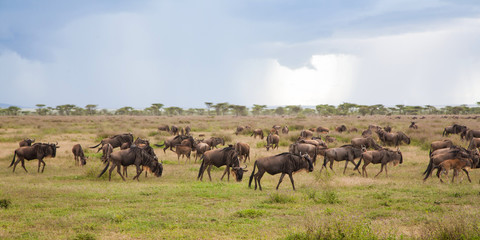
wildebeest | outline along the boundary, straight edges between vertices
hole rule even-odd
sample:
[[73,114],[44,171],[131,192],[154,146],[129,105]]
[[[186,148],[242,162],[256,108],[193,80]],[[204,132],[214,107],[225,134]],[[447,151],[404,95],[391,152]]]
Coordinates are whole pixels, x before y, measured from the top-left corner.
[[160,163],[143,149],[134,145],[127,149],[114,152],[110,155],[109,160],[106,166],[103,170],[98,177],[100,177],[105,173],[111,163],[112,165],[109,171],[109,182],[111,179],[111,174],[114,169],[117,168],[117,172],[122,178],[125,182],[125,179],[120,170],[121,166],[127,167],[125,166],[136,165],[137,175],[133,179],[139,180],[138,176],[139,177],[143,170],[142,170],[141,166],[145,166],[149,167],[152,172],[155,176],[160,177],[163,171],[163,167],[161,163]]
[[174,135],[179,135],[179,129],[176,125],[172,125],[170,129],[171,134]]
[[411,122],[410,126],[408,127],[411,129],[418,129],[418,127],[415,122]]
[[439,149],[445,148],[449,148],[454,145],[452,141],[448,139],[443,139],[445,140],[435,141],[431,143],[430,154],[435,151]]
[[299,155],[301,153],[305,153],[309,155],[315,165],[316,162],[316,159],[318,154],[317,151],[317,146],[311,144],[303,143],[294,143],[289,146],[289,152],[295,154]]
[[381,146],[377,144],[375,140],[371,137],[366,137],[368,138],[353,138],[351,141],[352,146],[359,148],[360,148],[363,146],[367,148],[381,149]]
[[302,130],[300,133],[300,137],[307,138],[312,138],[313,136],[313,132],[309,130]]
[[369,127],[367,130],[363,131],[361,136],[365,138],[373,136],[372,135],[372,131]]
[[480,130],[467,130],[465,135],[465,139],[466,141],[470,141],[474,138],[480,138]]
[[336,141],[336,138],[328,135],[325,136],[325,141],[329,143],[332,143]]
[[190,135],[191,129],[191,127],[187,125],[184,129],[185,131],[185,135]]
[[274,134],[278,135],[279,133],[279,132],[276,128],[272,128],[270,131],[270,134]]
[[321,138],[317,137],[312,137],[312,139],[306,139],[302,137],[299,137],[296,142],[297,143],[305,143],[313,145],[319,147],[317,146],[327,147],[327,145]]
[[262,129],[254,129],[251,135],[252,137],[253,135],[255,140],[256,136],[260,136],[261,140],[262,139],[264,138],[264,134]]
[[320,170],[320,174],[322,172],[323,168],[327,169],[327,163],[330,162],[330,168],[333,172],[333,165],[334,161],[346,161],[343,173],[344,175],[348,164],[348,162],[352,162],[355,167],[356,163],[353,160],[361,156],[362,152],[362,148],[358,148],[351,145],[344,145],[342,146],[337,148],[333,148],[325,150],[324,157],[324,162]]
[[244,159],[243,160],[245,164],[247,157],[250,162],[250,155],[249,157],[250,150],[250,146],[246,143],[241,142],[237,142],[234,146],[234,147],[238,154],[240,160]]
[[[56,154],[56,149],[60,147],[56,144],[44,143],[36,143],[31,146],[26,146],[18,148],[15,150],[13,159],[9,167],[13,166],[13,172],[15,172],[16,165],[21,162],[23,169],[28,172],[25,167],[25,163],[24,160],[31,160],[38,159],[38,167],[37,172],[40,172],[40,167],[42,163],[43,165],[41,172],[43,173],[46,164],[42,158],[49,157],[55,158]],[[18,159],[15,161],[17,155]]]
[[177,159],[179,163],[179,159],[181,155],[183,159],[184,156],[186,156],[186,158],[185,162],[186,164],[188,159],[188,161],[190,160],[190,156],[192,149],[190,146],[182,145],[176,145],[175,150],[176,155],[177,153]]
[[102,149],[102,156],[101,158],[102,162],[107,163],[108,159],[109,158],[111,153],[113,152],[113,148],[111,144],[107,143],[108,144],[103,145],[101,149]]
[[186,138],[185,139],[181,141],[180,145],[189,146],[191,149],[192,147],[192,151],[194,149],[194,145],[195,141],[192,136],[188,135],[185,135],[188,137]]
[[473,166],[472,160],[467,158],[456,158],[454,159],[449,159],[444,161],[439,164],[440,176],[439,174],[438,176],[441,182],[443,182],[443,181],[440,175],[441,175],[443,173],[448,179],[448,173],[450,169],[454,169],[454,173],[452,179],[452,184],[454,181],[455,176],[457,176],[460,170],[463,170],[466,174],[469,181],[470,182],[472,181],[471,180],[469,176],[469,173],[466,168],[472,168]]
[[468,150],[473,150],[480,147],[480,138],[472,138],[470,141],[468,148]]
[[349,129],[348,130],[349,133],[354,132],[358,132],[358,129],[354,127]]
[[[451,146],[453,147],[443,149],[439,149],[435,151],[430,154],[429,164],[423,174],[425,175],[424,182],[431,175],[434,169],[437,169],[440,163],[446,160],[456,158],[468,158],[472,160],[473,164],[473,168],[475,168],[479,162],[479,152],[476,150],[472,151],[456,146]],[[441,171],[437,170],[437,177]]]
[[[266,157],[258,159],[255,161],[253,170],[249,180],[249,187],[251,187],[251,182],[255,177],[255,191],[257,188],[257,184],[258,182],[259,189],[262,190],[261,183],[261,179],[266,171],[269,175],[281,174],[279,181],[276,188],[278,190],[279,186],[283,179],[287,173],[292,183],[293,190],[295,190],[294,182],[292,174],[299,171],[303,170],[307,170],[309,172],[313,172],[313,164],[308,154],[300,155],[285,152],[274,156]],[[257,167],[258,169],[257,173],[254,172]]]
[[449,127],[444,128],[444,130],[442,134],[442,136],[448,136],[450,134],[458,134],[463,132],[467,130],[467,127],[463,125],[454,124],[451,126],[447,126]]
[[163,144],[154,144],[155,146],[160,147],[164,146],[163,151],[166,152],[166,149],[170,148],[171,151],[173,151],[173,147],[177,146],[175,145],[180,145],[182,141],[188,138],[189,138],[189,136],[181,135],[177,135],[179,136],[174,136],[169,138],[165,140]]
[[[136,145],[131,145],[135,147],[135,146],[142,149],[148,154],[152,157],[153,157],[154,161],[157,161],[158,163],[158,158],[155,153],[153,148],[149,145],[149,141],[147,140],[143,140],[145,141],[136,141],[140,144]],[[145,165],[143,165],[142,168],[145,172],[145,177],[147,177],[148,172],[151,172],[152,174],[152,169]],[[123,172],[126,178],[127,176],[128,178],[127,167],[129,166],[123,166]],[[145,142],[144,143],[140,143],[141,142]]]
[[82,166],[86,164],[86,159],[87,159],[84,155],[83,149],[82,148],[80,144],[75,144],[72,148],[72,152],[74,156],[75,164],[75,165],[79,165],[81,164]]
[[211,148],[217,148],[217,145],[220,144],[223,146],[225,145],[225,141],[224,138],[218,137],[210,137],[212,138],[202,141],[208,144]]
[[161,131],[165,131],[170,132],[170,127],[167,125],[162,125],[158,127],[158,130]]
[[364,161],[362,168],[362,176],[368,177],[368,174],[366,170],[366,166],[371,163],[376,164],[381,163],[381,170],[374,176],[376,177],[382,172],[385,167],[386,176],[388,177],[387,164],[390,162],[394,162],[398,161],[401,165],[403,162],[403,158],[402,154],[398,148],[394,151],[389,149],[385,149],[369,151],[363,152],[359,161],[356,165],[354,170],[358,170],[362,160]]
[[239,161],[238,154],[233,147],[228,146],[222,149],[216,149],[205,152],[201,158],[202,161],[197,179],[198,180],[203,180],[203,175],[206,169],[211,182],[211,176],[210,171],[212,166],[219,167],[226,165],[226,167],[221,179],[222,181],[224,176],[228,173],[227,178],[229,182],[230,174],[230,168],[232,168],[232,172],[236,177],[236,181],[239,182],[243,179],[243,172],[249,171],[239,166]]
[[282,129],[282,134],[288,134],[289,133],[289,129],[288,126],[284,126]]
[[347,131],[347,129],[345,125],[342,125],[337,127],[336,126],[335,130],[340,133]]
[[329,129],[321,126],[320,126],[316,128],[316,132],[319,133],[329,133]]
[[250,126],[237,126],[235,133],[235,135],[237,135],[242,132],[248,129],[250,129]]
[[33,142],[34,144],[35,140],[36,139],[31,139],[27,138],[19,142],[19,147],[27,146],[31,146]]
[[121,147],[123,143],[129,143],[130,146],[133,143],[134,139],[132,134],[131,133],[127,133],[125,134],[121,134],[117,135],[101,140],[101,142],[95,146],[89,147],[91,148],[95,148],[101,145],[102,146],[97,151],[97,152],[101,150],[101,149],[103,146],[104,145],[108,143],[112,145],[113,148]]
[[399,145],[403,142],[407,143],[405,144],[410,144],[410,138],[402,132],[391,133],[385,132],[384,132],[380,139],[383,143],[385,145],[391,145],[395,146],[395,147]]
[[205,152],[211,149],[211,148],[207,143],[195,141],[194,144],[194,148],[196,153],[195,154],[195,163],[196,161],[198,156],[202,156]]
[[267,137],[267,145],[265,146],[268,152],[270,147],[273,151],[276,147],[278,149],[279,142],[280,138],[277,134],[269,134]]
[[383,128],[385,132],[391,132],[392,130],[393,129],[389,126],[387,126]]

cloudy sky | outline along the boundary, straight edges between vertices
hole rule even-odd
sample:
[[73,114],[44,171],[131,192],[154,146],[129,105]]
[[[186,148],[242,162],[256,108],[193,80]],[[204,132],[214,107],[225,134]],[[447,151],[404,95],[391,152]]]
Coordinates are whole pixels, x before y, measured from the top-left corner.
[[298,105],[339,104],[343,102],[362,104],[453,105],[480,102],[480,2],[466,0],[450,1],[432,0],[302,1],[258,0],[226,1],[222,0],[122,1],[0,0],[0,102],[21,106],[74,104],[80,106],[97,103],[100,108],[117,108],[125,106],[144,108],[154,103],[183,107],[205,107],[204,102],[225,102],[249,106],[253,104],[280,105]]

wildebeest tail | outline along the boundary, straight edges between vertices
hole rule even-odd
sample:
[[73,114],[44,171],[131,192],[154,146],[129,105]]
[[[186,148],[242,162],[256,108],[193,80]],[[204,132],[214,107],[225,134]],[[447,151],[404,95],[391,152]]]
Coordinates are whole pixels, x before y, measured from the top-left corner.
[[89,147],[90,148],[95,148],[99,146],[99,145],[103,143],[101,142],[95,146]]
[[12,167],[15,161],[16,155],[17,155],[16,151],[15,151],[13,159],[9,167]]
[[427,175],[424,180],[426,179],[432,170],[433,165],[433,161],[431,157],[430,160],[426,170],[424,171],[423,175]]
[[256,165],[257,167],[257,162],[255,161],[251,176],[250,175],[249,182],[249,189],[251,187],[251,183],[253,179],[255,173]]
[[201,155],[200,160],[202,161],[201,165],[199,169],[199,174],[198,172],[197,180],[200,179],[200,178],[204,164],[204,156],[202,153],[202,157]]
[[444,128],[444,132],[443,130],[442,136],[445,136],[446,132],[446,128]]
[[325,150],[323,157],[324,155],[324,160],[323,167],[326,167],[327,161],[327,154]]
[[165,142],[161,144],[153,144],[157,147],[161,147],[165,145]]
[[109,166],[110,162],[108,162],[106,166],[103,170],[103,171],[97,176],[100,177],[105,173]]
[[354,169],[354,170],[358,170],[358,168],[360,165],[363,158],[363,153],[359,160]]

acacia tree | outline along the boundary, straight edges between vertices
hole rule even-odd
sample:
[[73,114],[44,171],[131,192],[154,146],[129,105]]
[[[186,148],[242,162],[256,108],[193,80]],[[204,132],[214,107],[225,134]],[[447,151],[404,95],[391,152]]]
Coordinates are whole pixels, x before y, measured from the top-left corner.
[[87,115],[95,115],[96,113],[96,109],[98,105],[90,104],[86,105],[85,107]]
[[213,103],[211,102],[205,102],[205,104],[207,108],[207,114],[210,115],[210,108],[212,107]]
[[37,114],[40,115],[46,115],[47,111],[47,109],[43,108],[47,105],[43,104],[37,104],[35,105],[39,108],[36,109]]
[[260,105],[254,104],[252,110],[251,110],[253,115],[258,115],[268,106],[264,105]]
[[151,107],[153,114],[159,116],[157,115],[161,115],[161,109],[163,108],[164,104],[158,103],[153,103]]

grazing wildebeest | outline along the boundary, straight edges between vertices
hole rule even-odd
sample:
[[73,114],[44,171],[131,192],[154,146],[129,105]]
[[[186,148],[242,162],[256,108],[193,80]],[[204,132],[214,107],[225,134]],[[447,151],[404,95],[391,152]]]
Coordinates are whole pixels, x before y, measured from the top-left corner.
[[383,128],[385,132],[391,132],[392,130],[393,129],[389,126],[387,126]]
[[333,148],[325,150],[324,157],[324,162],[320,170],[320,174],[322,172],[323,168],[327,169],[327,162],[330,162],[330,168],[333,172],[333,165],[334,161],[346,161],[343,173],[344,175],[348,164],[348,162],[352,162],[355,167],[356,163],[353,160],[361,156],[362,152],[362,148],[358,148],[351,145],[344,145],[342,146],[338,148]]
[[336,127],[335,130],[340,133],[341,133],[347,130],[346,126],[344,125],[343,125]]
[[411,129],[418,129],[418,127],[415,122],[411,122],[410,126],[408,127]]
[[[140,141],[138,142],[143,142],[145,143],[140,143],[137,145],[131,145],[142,149],[148,154],[156,161],[158,162],[158,158],[155,153],[153,148],[150,145],[148,140],[143,140],[145,141]],[[143,165],[142,168],[145,172],[145,177],[147,177],[148,172],[152,173],[152,169],[145,165]],[[127,176],[128,178],[127,167],[129,166],[123,166],[123,172],[126,178]]]
[[363,146],[365,146],[367,148],[381,149],[381,146],[377,144],[375,140],[371,137],[366,137],[368,138],[353,138],[351,141],[352,146],[359,148],[360,148]]
[[239,166],[239,160],[238,155],[234,148],[230,146],[222,149],[216,149],[205,152],[201,158],[202,161],[197,179],[198,180],[203,180],[203,175],[206,169],[211,182],[211,176],[210,171],[212,166],[219,167],[226,165],[226,168],[221,178],[222,181],[224,176],[228,173],[227,178],[229,182],[230,174],[230,168],[232,168],[232,172],[236,177],[236,181],[239,182],[243,179],[243,172],[249,171]]
[[195,141],[194,144],[194,148],[196,153],[195,156],[195,163],[197,159],[197,158],[199,155],[201,156],[207,151],[211,149],[211,148],[207,143]]
[[[43,165],[41,172],[43,173],[46,164],[42,158],[49,157],[55,158],[56,154],[56,149],[60,147],[56,144],[44,143],[36,143],[31,146],[26,146],[18,148],[15,150],[13,159],[9,167],[13,166],[13,172],[15,172],[16,165],[21,162],[23,169],[28,172],[25,167],[25,163],[24,160],[31,160],[38,159],[38,167],[37,172],[40,172],[40,167],[42,163]],[[16,156],[19,158],[15,161]]]
[[472,138],[469,144],[468,149],[469,150],[473,150],[480,147],[480,138]]
[[113,152],[113,148],[111,144],[107,143],[108,144],[103,145],[102,150],[102,155],[101,159],[103,163],[107,163],[108,159],[109,158],[111,153]]
[[467,130],[465,135],[465,139],[466,141],[470,141],[474,138],[480,138],[480,130]]
[[100,177],[104,174],[111,163],[112,165],[109,171],[109,182],[111,179],[111,174],[114,169],[117,168],[117,172],[122,178],[125,182],[125,179],[120,170],[121,166],[127,167],[125,166],[136,165],[137,175],[132,179],[137,179],[139,182],[139,177],[143,170],[140,166],[147,166],[152,172],[155,176],[160,177],[163,171],[163,167],[161,163],[160,163],[143,149],[134,145],[133,145],[128,149],[122,150],[114,152],[110,155],[109,160],[106,166],[103,170],[98,177]]
[[[453,147],[443,149],[439,149],[431,153],[429,163],[426,169],[423,174],[425,175],[424,182],[431,175],[434,169],[437,169],[440,163],[446,160],[456,158],[468,158],[472,160],[473,164],[473,168],[475,168],[479,162],[479,152],[476,150],[472,151],[456,146],[451,146]],[[441,171],[437,170],[437,177]]]
[[351,127],[348,131],[349,133],[354,132],[358,132],[358,129],[354,127],[352,129]]
[[385,145],[391,145],[395,146],[395,147],[399,145],[403,142],[407,143],[405,144],[410,144],[410,138],[403,133],[404,132],[400,132],[392,133],[384,132],[382,136],[380,139],[383,143]]
[[431,143],[430,154],[435,151],[439,149],[445,148],[449,148],[453,146],[453,142],[451,140],[447,139],[443,140],[437,141],[435,141]]
[[27,146],[31,146],[33,142],[34,144],[35,140],[36,139],[31,139],[27,138],[19,142],[19,147]]
[[77,144],[73,146],[72,150],[73,156],[74,154],[75,165],[79,165],[81,164],[82,166],[86,164],[86,159],[87,159],[84,155],[83,149],[82,148],[80,144]]
[[309,130],[302,130],[300,133],[300,137],[307,138],[312,138],[313,136],[313,132]]
[[225,145],[225,140],[223,138],[217,137],[210,137],[212,138],[202,141],[208,144],[211,148],[217,148],[217,145],[220,144],[223,146]]
[[467,127],[463,125],[454,124],[451,126],[447,126],[449,127],[444,128],[444,130],[442,134],[442,136],[448,136],[450,134],[458,134],[463,132],[466,131]]
[[179,159],[181,155],[183,159],[184,156],[186,156],[186,158],[185,162],[186,164],[188,159],[188,161],[190,160],[190,156],[192,149],[190,146],[182,145],[176,145],[175,150],[176,155],[177,153],[177,159],[179,163]]
[[172,125],[170,129],[171,134],[174,135],[179,135],[179,129],[176,125]]
[[270,147],[273,150],[277,148],[278,150],[278,148],[280,137],[276,134],[269,134],[267,137],[267,145],[265,146],[268,152]]
[[282,134],[288,134],[289,133],[289,129],[288,126],[284,126],[282,129]]
[[117,135],[107,138],[103,139],[100,143],[95,146],[89,147],[91,148],[95,148],[101,145],[102,147],[101,147],[96,151],[99,152],[102,148],[103,146],[104,145],[108,143],[112,145],[113,148],[121,147],[123,143],[129,143],[130,146],[133,143],[134,139],[132,134],[131,133],[127,133],[125,134],[121,134]]
[[362,167],[362,176],[368,177],[368,174],[366,170],[366,166],[371,163],[376,164],[380,163],[381,165],[381,170],[374,176],[376,177],[382,172],[385,167],[386,176],[388,177],[387,166],[388,162],[394,162],[394,164],[397,160],[401,165],[403,162],[403,158],[402,154],[398,148],[396,149],[398,150],[394,151],[389,149],[385,149],[369,151],[363,152],[359,161],[356,165],[354,170],[358,170],[358,168],[360,165],[362,160],[364,160],[364,164]]
[[317,151],[317,146],[311,144],[305,143],[294,143],[289,146],[289,152],[295,154],[299,155],[301,153],[305,153],[309,155],[315,165],[316,162],[316,159],[318,154]]
[[277,130],[277,131],[281,129],[281,126],[279,125],[273,125],[272,128]]
[[[262,190],[261,183],[261,179],[266,171],[269,175],[281,174],[279,181],[276,188],[278,190],[279,186],[283,179],[287,173],[292,183],[293,190],[295,191],[294,181],[292,174],[299,171],[303,170],[307,170],[309,172],[313,172],[313,164],[308,154],[300,155],[285,152],[274,156],[266,157],[258,159],[255,161],[253,170],[249,180],[249,187],[251,187],[251,183],[254,177],[255,179],[255,191],[257,188],[257,184],[258,182],[259,189]],[[254,172],[257,167],[258,169],[257,173]]]
[[300,137],[299,137],[296,142],[297,143],[305,143],[313,145],[318,147],[319,146],[327,147],[327,145],[321,138],[317,137],[312,137],[312,139],[307,139]]
[[161,131],[165,131],[170,132],[170,127],[167,125],[162,125],[158,127],[158,130]]
[[182,141],[188,138],[189,138],[189,136],[181,135],[177,135],[179,136],[174,136],[169,138],[165,140],[163,144],[154,144],[155,146],[160,147],[164,146],[163,150],[165,154],[166,153],[166,149],[170,148],[171,151],[173,151],[173,147],[177,146],[175,145],[180,145]]
[[237,126],[237,128],[235,132],[235,135],[237,135],[242,132],[248,129],[250,129],[250,126],[246,125],[248,126]]
[[237,152],[241,162],[242,158],[245,164],[246,161],[248,157],[249,162],[250,160],[250,155],[249,157],[250,150],[250,146],[246,143],[241,142],[237,142],[234,146],[234,147]]
[[251,135],[252,137],[253,135],[255,140],[256,136],[260,136],[261,140],[262,139],[264,138],[264,134],[262,129],[254,129]]
[[456,175],[457,176],[459,171],[462,170],[466,173],[469,182],[471,182],[471,180],[469,176],[469,173],[466,168],[472,168],[473,166],[472,160],[467,158],[456,158],[454,159],[449,159],[444,161],[439,164],[440,175],[438,175],[439,178],[442,183],[443,181],[441,177],[442,172],[448,179],[448,173],[450,169],[454,169],[454,173],[452,179],[452,183],[454,183],[454,179]]
[[336,141],[336,138],[328,135],[325,136],[325,141],[329,143],[332,143]]
[[325,127],[320,126],[316,128],[316,132],[319,133],[329,133],[329,129],[325,128]]

